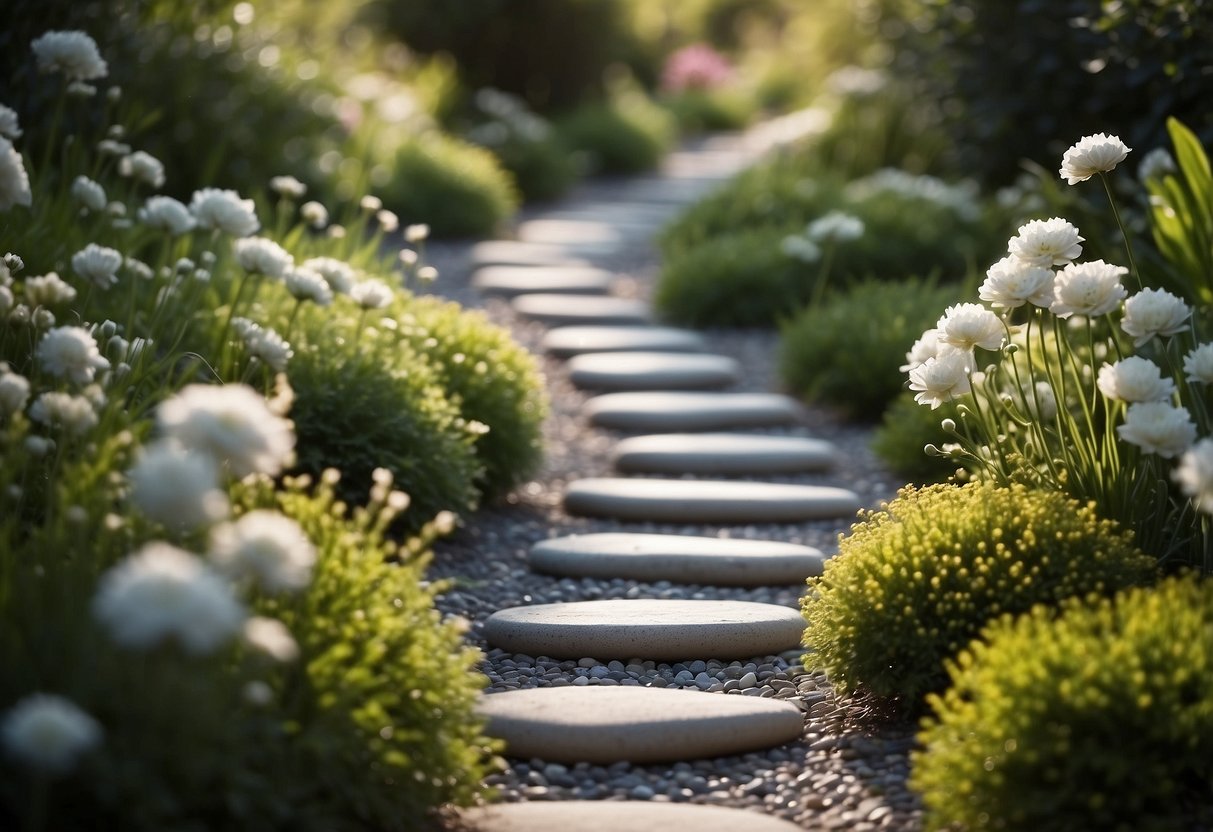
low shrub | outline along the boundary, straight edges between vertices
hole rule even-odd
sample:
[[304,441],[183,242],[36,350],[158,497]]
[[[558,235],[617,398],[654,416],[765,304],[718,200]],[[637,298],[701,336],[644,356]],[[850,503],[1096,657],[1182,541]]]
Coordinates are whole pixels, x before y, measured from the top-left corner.
[[945,694],[929,698],[934,713],[924,723],[920,737],[922,749],[913,756],[912,786],[922,793],[927,810],[926,827],[931,830],[994,829],[1051,832],[1079,829],[1131,829],[1152,832],[1209,828],[1213,821],[1213,787],[1207,764],[1213,749],[1213,583],[1189,577],[1169,580],[1154,588],[1129,590],[1113,599],[1073,600],[1062,613],[1039,607],[1017,620],[1004,615],[948,667],[952,685]]
[[939,448],[955,439],[941,429],[941,420],[948,418],[959,421],[958,405],[954,402],[945,403],[935,410],[920,405],[915,399],[912,391],[906,390],[893,399],[886,409],[881,423],[875,430],[871,447],[877,455],[891,471],[912,483],[923,484],[943,481],[955,474],[960,465],[950,458],[925,452],[925,446],[932,445]]
[[754,105],[741,91],[727,89],[713,90],[690,89],[676,94],[667,94],[660,99],[660,103],[674,115],[682,133],[691,134],[708,131],[739,130],[748,125],[755,115]]
[[674,125],[670,115],[637,90],[604,102],[587,103],[557,120],[557,131],[566,145],[583,156],[587,172],[594,174],[621,174],[642,172],[655,168],[672,145],[674,138]]
[[972,483],[963,486],[937,485],[919,489],[908,487],[881,510],[868,513],[840,542],[839,554],[828,562],[822,577],[810,579],[802,610],[808,624],[804,643],[813,651],[804,661],[825,669],[834,683],[845,690],[863,687],[881,697],[899,697],[910,710],[919,707],[924,694],[942,689],[946,682],[945,660],[958,654],[988,621],[1002,614],[1023,612],[1038,604],[1055,604],[1066,598],[1094,592],[1106,593],[1144,582],[1154,574],[1154,562],[1133,545],[1132,535],[1097,517],[1091,508],[1056,493]]
[[475,96],[478,123],[466,132],[466,139],[491,151],[512,176],[523,199],[528,202],[552,199],[564,194],[577,178],[577,167],[571,152],[547,120],[530,111],[522,99],[493,89],[482,89]]

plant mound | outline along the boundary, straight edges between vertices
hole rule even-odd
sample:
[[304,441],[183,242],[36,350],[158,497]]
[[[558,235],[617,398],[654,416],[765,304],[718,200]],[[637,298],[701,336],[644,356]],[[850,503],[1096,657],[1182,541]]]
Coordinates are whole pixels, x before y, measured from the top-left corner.
[[946,682],[945,660],[958,654],[990,620],[1002,614],[1025,612],[1037,604],[1055,604],[1069,597],[1112,592],[1149,580],[1155,561],[1133,546],[1132,535],[1097,517],[1091,507],[1049,492],[1033,491],[1017,484],[1006,488],[972,482],[962,487],[943,485],[903,489],[893,501],[856,524],[820,577],[812,579],[801,607],[808,624],[804,642],[813,652],[805,662],[825,669],[834,683],[845,689],[863,687],[882,697],[901,697],[910,709],[916,708],[924,694],[942,689]]
[[1190,577],[1169,580],[1154,588],[1129,590],[1116,598],[1068,601],[1060,618],[1053,609],[1038,608],[1015,621],[1005,615],[949,667],[953,686],[943,695],[929,698],[935,714],[926,720],[919,738],[925,748],[914,756],[912,782],[928,806],[927,829],[1049,832],[1080,829],[1130,829],[1151,832],[1208,828],[1213,820],[1213,785],[1207,763],[1213,751],[1213,584]]

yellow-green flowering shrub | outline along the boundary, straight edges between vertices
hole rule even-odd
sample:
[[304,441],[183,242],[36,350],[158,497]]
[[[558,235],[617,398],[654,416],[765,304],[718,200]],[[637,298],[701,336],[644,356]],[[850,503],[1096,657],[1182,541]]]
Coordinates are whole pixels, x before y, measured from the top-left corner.
[[840,542],[838,555],[827,562],[823,576],[811,579],[801,606],[808,625],[804,642],[811,651],[805,662],[825,669],[835,684],[845,689],[865,688],[882,697],[901,697],[910,709],[917,707],[923,695],[942,688],[946,680],[944,661],[956,655],[993,617],[1094,592],[1109,593],[1151,579],[1154,563],[1133,545],[1132,536],[1096,516],[1091,508],[1052,492],[971,483],[964,486],[938,485],[917,489],[908,487],[879,511],[869,512]]
[[914,755],[911,785],[923,795],[928,830],[1005,830],[1009,832],[1067,832],[1079,829],[1130,829],[1151,832],[1208,828],[1213,821],[1213,784],[1207,763],[1213,751],[1213,583],[1188,577],[1122,593],[1115,598],[1073,599],[1059,611],[1041,606],[1016,620],[1004,615],[948,667],[952,687],[929,700],[932,710],[919,736],[923,748]]

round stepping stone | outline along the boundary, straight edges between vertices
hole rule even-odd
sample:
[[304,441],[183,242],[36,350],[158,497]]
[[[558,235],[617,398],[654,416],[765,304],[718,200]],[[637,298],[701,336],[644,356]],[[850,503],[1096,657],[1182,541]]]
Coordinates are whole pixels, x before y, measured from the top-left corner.
[[660,688],[586,686],[523,689],[484,696],[477,710],[487,718],[486,734],[505,740],[508,756],[561,762],[609,764],[625,760],[637,764],[681,761],[731,755],[769,748],[798,739],[803,731],[803,716],[794,704],[773,699]]
[[530,266],[589,266],[588,262],[561,246],[505,240],[491,240],[475,244],[471,251],[471,261],[478,266],[501,265]]
[[647,322],[650,315],[650,308],[643,301],[625,298],[560,294],[537,293],[520,295],[512,300],[511,305],[518,314],[553,326],[576,324],[637,324]]
[[633,659],[674,661],[698,658],[733,659],[776,654],[799,647],[806,623],[796,609],[771,604],[724,600],[619,600],[615,599],[515,607],[494,612],[485,622],[484,635],[489,644],[513,653],[560,658]]
[[724,387],[737,382],[740,368],[735,360],[726,356],[688,353],[640,352],[579,354],[568,361],[569,379],[579,388],[601,390],[693,390]]
[[719,393],[683,391],[629,392],[611,393],[595,397],[586,403],[585,411],[591,423],[596,426],[627,431],[692,431],[794,424],[802,418],[800,405],[788,396],[766,393]]
[[831,468],[835,457],[834,447],[826,441],[789,436],[719,433],[661,434],[631,437],[618,442],[614,451],[614,465],[620,472],[643,473],[736,475],[816,471]]
[[546,573],[573,577],[618,578],[652,582],[664,580],[679,583],[698,583],[721,586],[759,586],[803,583],[807,577],[822,575],[825,557],[817,548],[777,541],[652,534],[597,533],[569,536],[541,541],[532,546],[529,553],[529,563],[532,569]]
[[738,481],[661,479],[587,478],[570,483],[564,498],[564,508],[569,514],[615,518],[621,520],[718,524],[737,524],[771,522],[793,523],[821,519],[851,517],[860,509],[860,500],[854,492],[835,487]]
[[607,254],[617,251],[624,242],[623,235],[608,223],[600,221],[576,219],[545,219],[524,221],[517,227],[517,238],[523,242],[542,244],[554,244],[571,250]]
[[529,293],[604,294],[608,292],[614,276],[608,271],[582,266],[561,267],[551,266],[537,267],[515,266],[489,266],[478,269],[473,276],[472,285],[485,294],[503,295],[509,297]]
[[646,801],[601,801],[570,800],[566,801],[529,801],[464,810],[459,815],[459,828],[468,832],[653,832],[657,830],[693,829],[697,832],[804,832],[798,825],[767,814],[743,809],[685,803],[657,803]]
[[706,350],[706,344],[699,334],[688,330],[655,326],[568,326],[549,331],[543,338],[542,347],[548,353],[560,358],[566,358],[584,353],[597,353],[635,351],[696,352]]

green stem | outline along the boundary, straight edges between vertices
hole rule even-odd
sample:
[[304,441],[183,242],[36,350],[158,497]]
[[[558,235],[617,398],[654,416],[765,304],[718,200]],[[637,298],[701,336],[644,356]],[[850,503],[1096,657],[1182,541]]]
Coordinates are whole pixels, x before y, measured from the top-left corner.
[[1129,262],[1130,269],[1137,281],[1139,289],[1145,288],[1141,275],[1136,266],[1129,235],[1120,215],[1109,181],[1105,173],[1101,172],[1099,175],[1102,182],[1118,226],[1124,241]]

